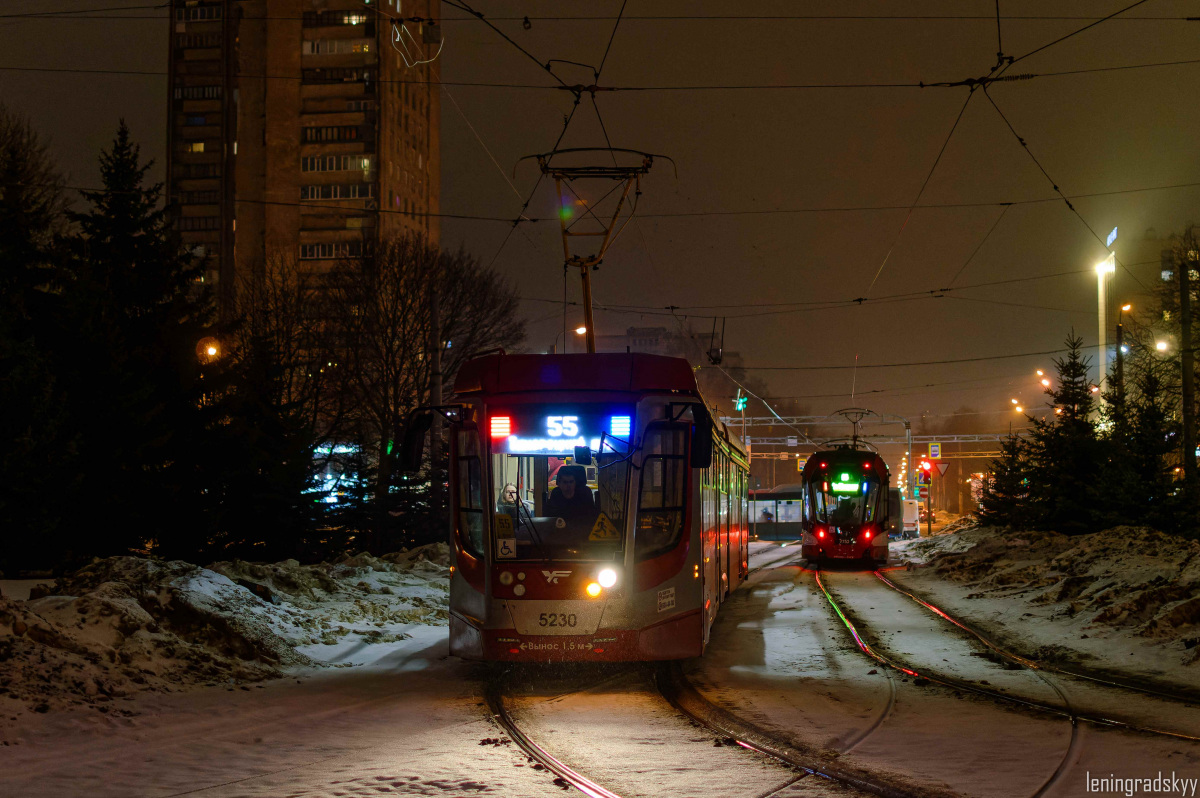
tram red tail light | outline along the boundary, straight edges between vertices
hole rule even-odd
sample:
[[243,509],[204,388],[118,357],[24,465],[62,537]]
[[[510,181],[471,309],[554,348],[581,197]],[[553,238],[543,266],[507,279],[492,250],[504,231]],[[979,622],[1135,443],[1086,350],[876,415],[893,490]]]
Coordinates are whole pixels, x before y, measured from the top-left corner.
[[494,439],[507,438],[511,433],[511,417],[507,416],[492,416],[490,424],[490,436]]
[[816,526],[815,530],[816,532],[816,537],[819,539],[824,539],[826,535],[826,529],[822,526]]

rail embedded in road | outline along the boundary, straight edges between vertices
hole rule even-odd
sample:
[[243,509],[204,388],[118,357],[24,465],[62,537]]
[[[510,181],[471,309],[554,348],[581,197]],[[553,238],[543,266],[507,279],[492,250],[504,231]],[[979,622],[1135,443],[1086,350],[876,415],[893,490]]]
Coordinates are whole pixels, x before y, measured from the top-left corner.
[[518,726],[505,707],[501,687],[495,679],[485,685],[485,699],[493,717],[527,755],[568,784],[591,798],[622,798],[619,795],[588,779],[553,756],[538,745]]
[[969,681],[926,670],[922,671],[892,654],[885,653],[867,641],[864,632],[867,628],[861,619],[855,624],[852,611],[840,605],[821,579],[821,571],[818,567],[814,572],[815,581],[827,601],[862,651],[870,657],[884,666],[899,670],[915,679],[921,679],[954,689],[990,698],[997,701],[1021,706],[1036,711],[1084,721],[1097,726],[1115,728],[1136,732],[1192,741],[1200,741],[1200,737],[1179,732],[1145,726],[1102,716],[1075,712],[1068,705],[1061,707],[1036,700],[1009,694]]
[[818,775],[855,789],[885,798],[936,798],[941,794],[925,788],[918,789],[887,783],[876,775],[860,769],[840,766],[797,747],[717,706],[702,696],[686,678],[678,662],[669,662],[658,666],[655,671],[655,683],[665,699],[678,711],[715,734],[747,749],[758,752],[799,770],[805,775]]

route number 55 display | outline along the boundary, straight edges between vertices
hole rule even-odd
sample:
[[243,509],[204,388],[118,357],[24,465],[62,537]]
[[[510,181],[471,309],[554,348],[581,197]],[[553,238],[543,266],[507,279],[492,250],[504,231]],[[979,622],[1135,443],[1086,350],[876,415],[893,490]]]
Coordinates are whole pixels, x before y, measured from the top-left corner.
[[579,432],[578,423],[578,416],[551,416],[547,418],[547,427],[548,435],[552,437],[573,437],[577,436]]

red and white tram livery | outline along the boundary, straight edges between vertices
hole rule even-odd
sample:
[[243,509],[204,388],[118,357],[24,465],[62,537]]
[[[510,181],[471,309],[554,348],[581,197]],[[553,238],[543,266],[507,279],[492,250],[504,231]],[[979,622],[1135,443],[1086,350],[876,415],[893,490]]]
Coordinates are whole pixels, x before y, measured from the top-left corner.
[[[461,366],[454,388],[461,405],[441,410],[452,420],[449,481],[452,572],[450,590],[450,652],[466,659],[530,661],[609,661],[674,659],[701,655],[720,604],[746,577],[748,568],[747,454],[740,442],[709,412],[698,392],[691,367],[685,360],[642,354],[498,355],[476,358]],[[405,442],[410,463],[421,446]]]

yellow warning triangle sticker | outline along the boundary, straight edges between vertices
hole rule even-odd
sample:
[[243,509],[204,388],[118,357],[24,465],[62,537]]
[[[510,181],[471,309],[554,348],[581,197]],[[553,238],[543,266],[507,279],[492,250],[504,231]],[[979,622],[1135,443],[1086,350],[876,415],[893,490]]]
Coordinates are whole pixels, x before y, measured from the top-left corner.
[[605,514],[601,512],[594,523],[588,538],[589,542],[614,541],[619,541],[621,537],[620,531]]

